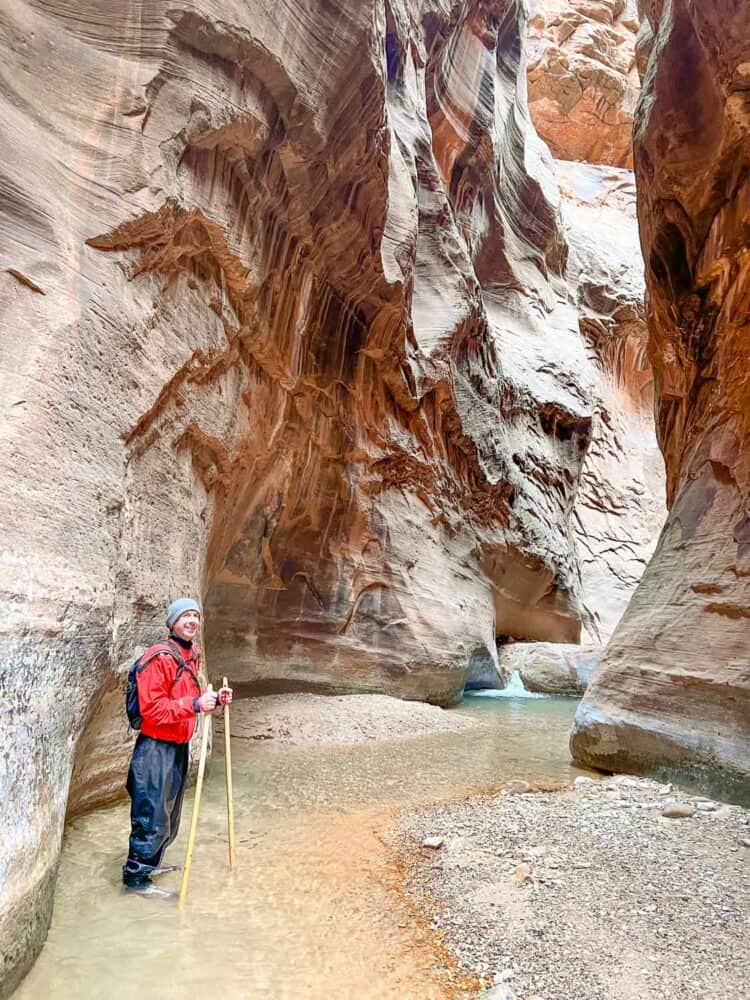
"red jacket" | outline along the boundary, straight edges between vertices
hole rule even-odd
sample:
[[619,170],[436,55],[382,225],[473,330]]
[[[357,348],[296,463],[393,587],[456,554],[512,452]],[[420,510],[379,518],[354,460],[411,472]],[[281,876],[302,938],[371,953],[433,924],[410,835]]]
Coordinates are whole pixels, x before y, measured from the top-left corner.
[[[179,672],[178,664],[174,657],[166,653],[155,657],[136,673],[139,707],[142,718],[141,732],[149,737],[176,743],[187,743],[192,737],[196,724],[195,700],[203,693],[197,680],[200,666],[200,652],[194,644],[187,648],[169,639],[177,647],[187,668]],[[144,660],[154,647],[144,653]],[[168,640],[162,640],[157,646]]]

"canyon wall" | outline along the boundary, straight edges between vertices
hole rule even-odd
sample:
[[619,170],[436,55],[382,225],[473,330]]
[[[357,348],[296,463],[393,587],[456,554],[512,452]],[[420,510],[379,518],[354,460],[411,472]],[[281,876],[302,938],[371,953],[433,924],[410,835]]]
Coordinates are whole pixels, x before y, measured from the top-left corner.
[[576,715],[571,747],[577,760],[605,768],[641,771],[664,765],[707,776],[746,796],[750,780],[750,330],[747,319],[750,302],[750,8],[738,0],[701,4],[683,0],[646,4],[638,58],[645,71],[635,127],[635,167],[638,179],[640,226],[648,289],[649,351],[654,371],[658,434],[667,467],[669,514],[656,551]]
[[584,612],[582,640],[599,645],[607,642],[626,607],[654,549],[665,516],[663,460],[656,441],[653,414],[653,377],[647,354],[647,334],[643,304],[644,284],[635,213],[635,187],[632,171],[606,165],[556,160],[554,166],[562,197],[562,217],[569,250],[567,273],[570,287],[575,290],[581,336],[598,375],[592,434],[572,515],[572,526],[576,537]]
[[567,280],[576,301],[581,335],[589,358],[598,373],[591,438],[572,515],[582,578],[583,639],[592,644],[605,644],[619,620],[653,552],[665,515],[663,462],[656,440],[653,411],[653,378],[647,352],[643,262],[638,237],[635,186],[632,164],[632,119],[639,88],[635,46],[638,18],[633,0],[532,0],[530,10],[527,77],[530,114],[535,127],[554,153],[553,171],[561,193],[561,218],[568,248]]
[[0,849],[0,978],[7,993],[25,970],[46,934],[64,816],[120,795],[131,739],[122,712],[123,674],[138,650],[160,633],[166,603],[185,592],[204,601],[207,666],[213,677],[228,673],[238,694],[276,690],[377,691],[450,705],[468,680],[496,667],[496,635],[555,642],[606,637],[634,584],[648,544],[629,515],[653,501],[629,441],[650,376],[639,346],[639,278],[605,225],[599,250],[586,243],[593,217],[626,201],[618,173],[592,173],[558,188],[549,154],[528,122],[524,19],[521,0],[370,0],[352,5],[296,0],[281,5],[259,0],[9,0],[0,21],[0,133],[0,285],[5,419],[2,426],[0,680],[4,716],[0,801],[10,817]]
[[7,824],[0,855],[0,948],[5,991],[21,976],[46,933],[66,805],[79,810],[120,794],[130,739],[121,711],[122,674],[138,649],[159,632],[166,602],[183,592],[205,600],[208,670],[228,674],[239,693],[285,687],[380,691],[450,704],[468,676],[496,662],[495,632],[576,642],[582,629],[579,575],[569,518],[591,432],[596,374],[579,337],[575,302],[565,282],[566,248],[548,156],[526,118],[522,5],[515,2],[288,3],[9,0],[0,23],[3,159],[0,175],[0,296],[3,326],[2,635],[3,768],[0,789]]
[[635,48],[639,21],[635,0],[530,0],[528,90],[530,110],[535,127],[556,158],[632,168],[632,123],[639,87]]

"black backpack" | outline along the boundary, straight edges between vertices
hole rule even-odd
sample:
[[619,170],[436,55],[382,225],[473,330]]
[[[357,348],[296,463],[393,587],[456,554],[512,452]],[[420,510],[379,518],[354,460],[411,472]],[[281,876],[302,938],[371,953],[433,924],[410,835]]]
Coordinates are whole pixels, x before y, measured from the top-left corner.
[[156,657],[166,654],[172,657],[178,663],[178,670],[170,687],[170,691],[185,670],[190,673],[200,693],[200,684],[195,674],[185,662],[176,644],[167,639],[158,643],[134,662],[128,673],[125,695],[125,706],[131,729],[140,730],[142,723],[142,718],[140,711],[136,676]]

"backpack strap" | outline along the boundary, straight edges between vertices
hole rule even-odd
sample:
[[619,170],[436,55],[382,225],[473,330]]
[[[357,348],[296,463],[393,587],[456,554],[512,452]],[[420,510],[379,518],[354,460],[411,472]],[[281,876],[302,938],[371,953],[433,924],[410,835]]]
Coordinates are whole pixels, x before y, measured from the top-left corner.
[[181,676],[183,672],[188,672],[196,686],[200,695],[200,683],[196,674],[193,670],[185,661],[177,645],[170,639],[166,639],[165,644],[169,649],[170,653],[179,665],[175,677],[170,685],[170,694],[173,687]]
[[168,655],[172,656],[171,650],[164,648],[157,648],[146,654],[144,653],[141,658],[139,658],[135,666],[136,672],[138,673],[142,672],[149,663],[156,658],[162,655]]
[[178,668],[174,678],[171,683],[169,689],[170,694],[174,686],[185,671],[189,673],[200,695],[200,683],[196,674],[185,661],[176,643],[168,638],[156,644],[148,654],[144,654],[138,662],[135,670],[139,674],[152,660],[163,655],[169,655],[177,664]]

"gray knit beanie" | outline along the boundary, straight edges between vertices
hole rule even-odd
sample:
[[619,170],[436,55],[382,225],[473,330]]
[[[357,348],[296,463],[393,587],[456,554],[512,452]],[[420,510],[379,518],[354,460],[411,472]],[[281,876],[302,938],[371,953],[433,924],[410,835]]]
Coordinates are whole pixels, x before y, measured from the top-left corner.
[[182,597],[174,601],[169,607],[167,611],[166,624],[170,629],[182,615],[189,611],[195,611],[201,614],[201,609],[197,602],[191,598]]

